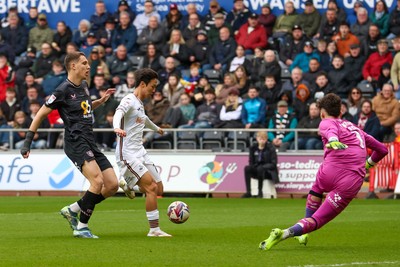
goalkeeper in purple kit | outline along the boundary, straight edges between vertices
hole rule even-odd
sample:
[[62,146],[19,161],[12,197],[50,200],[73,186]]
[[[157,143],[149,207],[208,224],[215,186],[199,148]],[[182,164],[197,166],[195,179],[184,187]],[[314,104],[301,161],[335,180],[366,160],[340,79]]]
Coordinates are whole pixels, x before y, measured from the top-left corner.
[[[269,250],[281,241],[291,237],[296,238],[300,244],[306,245],[308,241],[308,233],[316,230],[322,227],[341,213],[358,193],[362,185],[366,170],[372,167],[388,153],[387,148],[381,143],[361,130],[356,126],[348,121],[340,119],[341,100],[340,97],[334,94],[328,94],[319,101],[318,105],[321,111],[321,116],[322,120],[319,126],[319,130],[325,147],[324,152],[324,160],[319,169],[314,183],[307,197],[306,210],[305,218],[298,221],[295,225],[283,230],[276,228],[272,230],[268,238],[260,243],[259,248],[263,250]],[[373,151],[370,157],[367,157],[367,147]],[[322,203],[323,193],[327,193],[325,201]]]

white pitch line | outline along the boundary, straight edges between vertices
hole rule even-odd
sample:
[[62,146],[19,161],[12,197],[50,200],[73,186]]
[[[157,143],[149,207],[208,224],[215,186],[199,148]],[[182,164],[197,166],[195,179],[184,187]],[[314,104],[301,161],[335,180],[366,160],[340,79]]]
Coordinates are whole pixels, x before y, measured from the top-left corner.
[[380,262],[360,262],[344,263],[332,264],[314,265],[305,265],[287,266],[290,267],[334,267],[349,266],[365,265],[369,265],[386,264],[384,265],[392,264],[390,265],[399,264],[400,262],[400,261],[382,261]]

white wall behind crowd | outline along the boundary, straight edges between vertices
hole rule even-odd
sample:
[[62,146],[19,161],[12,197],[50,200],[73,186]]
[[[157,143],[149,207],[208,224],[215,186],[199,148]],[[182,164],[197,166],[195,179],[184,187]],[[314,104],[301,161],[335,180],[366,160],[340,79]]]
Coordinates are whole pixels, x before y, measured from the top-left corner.
[[[81,0],[0,0],[0,19],[5,16],[9,7],[17,6],[19,12],[23,18],[27,17],[30,6],[36,6],[39,12],[47,14],[50,27],[54,29],[59,20],[65,21],[72,29],[76,29],[81,19],[89,19],[95,10],[95,1]],[[209,0],[153,0],[159,13],[163,17],[168,13],[170,3],[176,3],[181,11],[186,15],[186,7],[188,3],[195,3],[200,14],[204,15],[208,12]],[[284,4],[288,0],[244,0],[245,5],[251,10],[260,13],[262,5],[266,4],[270,5],[274,14],[278,15],[282,13],[284,8]],[[144,8],[144,0],[128,0],[129,5],[136,14],[142,12]],[[346,13],[351,13],[355,0],[337,0],[338,6],[345,9]],[[107,10],[112,13],[117,10],[119,0],[104,0]],[[315,6],[321,13],[326,10],[329,0],[313,0]],[[227,0],[225,1],[219,1],[220,5],[227,11],[232,10],[234,0]],[[370,13],[378,0],[364,0],[364,5]],[[298,12],[302,12],[305,0],[293,0],[294,5]],[[396,7],[397,0],[385,0],[390,11]]]
[[[151,157],[156,164],[162,178],[166,192],[215,193],[245,193],[244,174],[244,166],[248,164],[248,153],[232,154],[214,153],[200,154],[187,154],[183,153],[175,154],[152,153]],[[87,182],[71,161],[63,153],[51,152],[42,152],[37,151],[27,159],[23,159],[21,155],[13,152],[0,154],[0,191],[82,191],[87,190],[88,186]],[[280,170],[280,183],[275,185],[278,193],[308,193],[315,178],[316,173],[322,161],[322,154],[308,154],[296,155],[286,154],[278,156],[278,166]],[[108,157],[118,175],[118,170],[113,153],[106,153]]]

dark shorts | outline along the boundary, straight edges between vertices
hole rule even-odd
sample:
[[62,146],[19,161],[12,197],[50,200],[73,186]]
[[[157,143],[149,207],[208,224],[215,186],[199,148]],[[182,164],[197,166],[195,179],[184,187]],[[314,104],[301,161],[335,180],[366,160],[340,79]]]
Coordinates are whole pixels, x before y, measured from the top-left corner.
[[82,167],[85,161],[90,161],[95,160],[102,171],[113,167],[105,155],[99,150],[95,142],[91,142],[83,138],[79,138],[76,140],[65,140],[64,146],[64,150],[69,159],[71,160],[80,171],[82,171]]

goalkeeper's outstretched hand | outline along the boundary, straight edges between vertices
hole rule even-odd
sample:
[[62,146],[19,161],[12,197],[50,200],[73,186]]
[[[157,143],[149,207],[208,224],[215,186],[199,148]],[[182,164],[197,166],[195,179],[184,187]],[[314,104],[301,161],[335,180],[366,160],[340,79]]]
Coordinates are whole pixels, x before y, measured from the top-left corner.
[[326,145],[325,147],[329,149],[338,150],[342,150],[348,148],[348,146],[347,145],[342,143],[338,141],[332,141],[327,144]]

